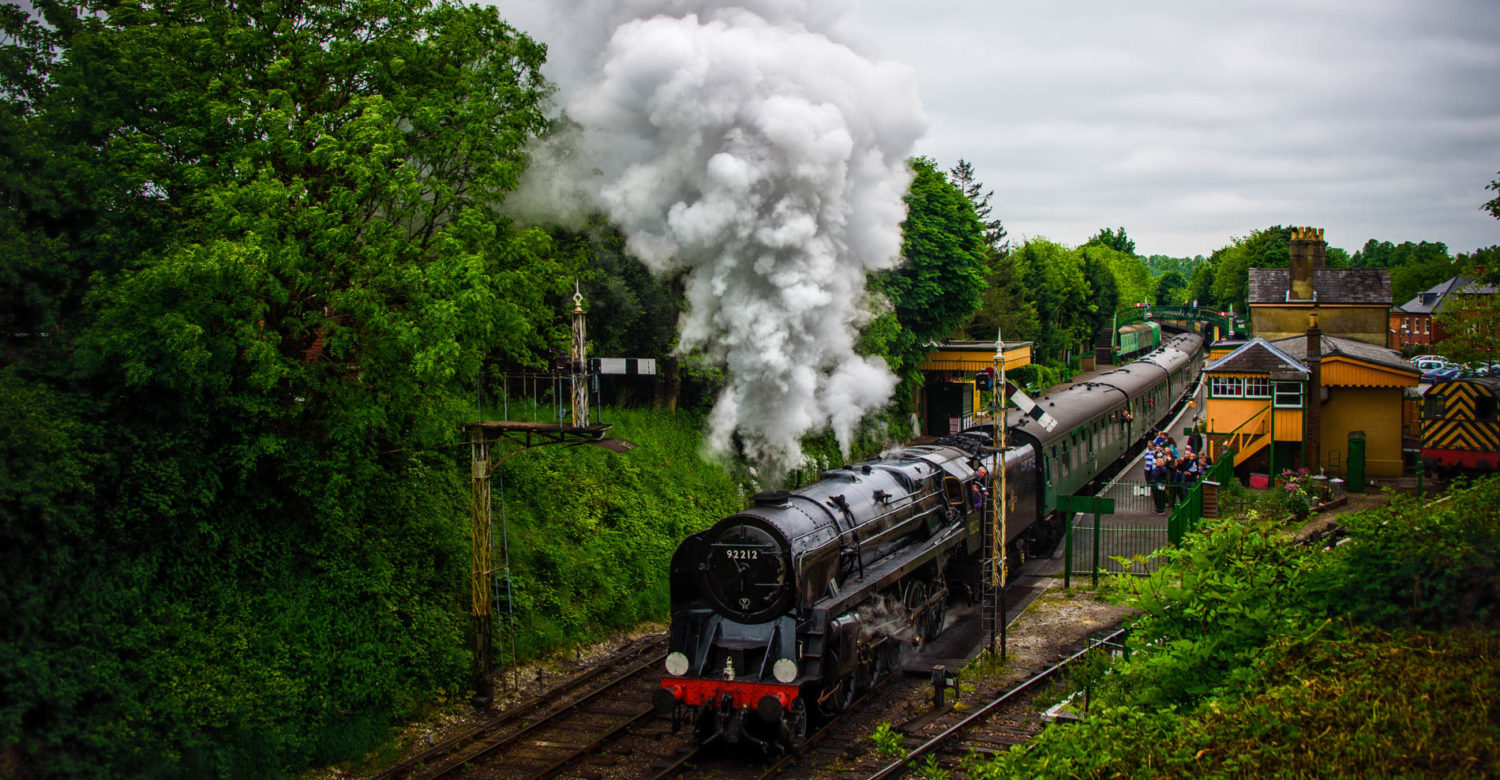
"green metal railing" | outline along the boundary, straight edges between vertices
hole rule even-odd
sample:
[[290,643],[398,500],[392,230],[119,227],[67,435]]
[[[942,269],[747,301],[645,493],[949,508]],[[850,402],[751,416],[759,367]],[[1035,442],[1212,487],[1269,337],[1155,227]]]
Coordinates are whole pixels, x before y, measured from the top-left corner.
[[1243,335],[1246,331],[1246,323],[1243,316],[1235,316],[1230,313],[1184,305],[1182,306],[1168,306],[1130,307],[1116,312],[1113,325],[1116,336],[1120,327],[1149,319],[1160,321],[1201,321],[1216,325],[1224,335],[1238,334]]
[[1168,525],[1168,538],[1170,543],[1175,546],[1180,544],[1184,536],[1195,529],[1203,517],[1203,495],[1206,482],[1221,486],[1233,478],[1233,452],[1232,448],[1212,466],[1198,483],[1192,486],[1170,514]]

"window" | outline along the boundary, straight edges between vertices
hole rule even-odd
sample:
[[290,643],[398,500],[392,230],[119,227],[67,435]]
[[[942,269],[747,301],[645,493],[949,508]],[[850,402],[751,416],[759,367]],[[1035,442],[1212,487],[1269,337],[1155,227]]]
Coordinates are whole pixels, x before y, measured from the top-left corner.
[[1423,416],[1427,419],[1442,419],[1445,414],[1445,398],[1439,394],[1429,393],[1423,397]]
[[1267,398],[1271,397],[1270,379],[1266,377],[1249,377],[1244,380],[1244,397],[1251,398]]
[[1483,422],[1494,422],[1497,418],[1497,399],[1494,397],[1484,397],[1483,396],[1475,398],[1475,420]]
[[1224,377],[1214,376],[1211,381],[1211,392],[1214,397],[1236,398],[1244,396],[1243,380],[1238,377]]
[[1275,382],[1274,387],[1274,406],[1278,408],[1302,408],[1303,383],[1299,382]]

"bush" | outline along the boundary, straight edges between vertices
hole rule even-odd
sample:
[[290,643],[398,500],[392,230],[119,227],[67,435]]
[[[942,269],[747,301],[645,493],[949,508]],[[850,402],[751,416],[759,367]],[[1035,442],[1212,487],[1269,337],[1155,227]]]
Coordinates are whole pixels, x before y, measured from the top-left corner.
[[1349,541],[1331,550],[1288,545],[1274,521],[1206,523],[1146,579],[1118,578],[1119,591],[1145,614],[1133,625],[1131,659],[1116,664],[1096,687],[1090,717],[1078,726],[1048,729],[1028,747],[967,768],[973,777],[1338,776],[1489,776],[1500,772],[1500,735],[1491,704],[1500,690],[1500,659],[1495,562],[1500,553],[1500,525],[1495,522],[1500,479],[1489,479],[1426,507],[1405,496],[1393,496],[1390,507],[1341,517]]

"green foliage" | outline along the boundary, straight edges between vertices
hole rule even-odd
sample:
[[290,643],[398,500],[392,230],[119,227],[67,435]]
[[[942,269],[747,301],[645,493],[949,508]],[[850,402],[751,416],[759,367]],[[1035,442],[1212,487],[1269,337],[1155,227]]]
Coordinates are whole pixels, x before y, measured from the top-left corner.
[[680,281],[658,279],[637,259],[626,253],[624,235],[596,215],[583,229],[576,231],[553,229],[559,255],[573,258],[569,265],[586,269],[579,283],[589,314],[589,335],[592,353],[609,357],[666,357],[674,347],[678,316],[683,304]]
[[903,743],[903,735],[892,728],[890,722],[882,722],[871,735],[871,739],[880,753],[893,758],[904,758],[907,753]]
[[1371,239],[1349,259],[1350,267],[1390,268],[1393,303],[1400,305],[1414,298],[1417,294],[1453,276],[1456,270],[1447,248],[1442,242],[1404,242],[1398,245],[1388,242]]
[[1092,335],[1091,318],[1098,311],[1089,304],[1093,291],[1085,275],[1078,254],[1043,239],[1032,239],[1012,253],[1019,275],[1021,289],[1025,290],[1038,316],[1038,327],[1035,333],[1020,336],[1034,340],[1033,360],[1058,360]]
[[453,690],[466,668],[467,468],[461,450],[450,449],[484,362],[539,363],[560,332],[550,303],[564,275],[544,233],[514,230],[495,210],[523,170],[525,141],[543,127],[542,47],[504,24],[494,9],[410,0],[320,0],[291,7],[211,4],[36,4],[53,26],[45,32],[7,8],[0,22],[23,48],[6,48],[0,67],[27,76],[0,92],[1,191],[0,305],[7,331],[30,338],[6,354],[0,408],[8,423],[4,502],[9,631],[0,659],[0,739],[32,775],[277,775],[358,752],[437,690]]
[[[667,578],[671,556],[680,540],[743,507],[738,485],[722,467],[701,457],[701,420],[691,415],[641,410],[606,410],[603,417],[613,426],[610,435],[636,443],[638,448],[618,454],[592,447],[535,449],[507,459],[493,486],[497,524],[503,508],[509,536],[515,613],[520,625],[515,642],[521,658],[532,658],[648,620],[666,619],[668,603]],[[510,648],[508,637],[496,647]]]
[[1120,307],[1122,292],[1118,280],[1117,265],[1132,264],[1144,275],[1144,268],[1135,257],[1102,247],[1086,246],[1074,251],[1079,257],[1079,268],[1093,294],[1089,297],[1083,324],[1083,338],[1088,339],[1111,326],[1114,314]]
[[1500,688],[1500,628],[1495,566],[1500,540],[1495,516],[1500,480],[1491,478],[1425,507],[1408,497],[1392,496],[1390,507],[1341,517],[1349,539],[1333,549],[1292,546],[1279,525],[1225,519],[1189,535],[1180,549],[1165,552],[1165,564],[1147,578],[1116,580],[1126,601],[1144,612],[1133,627],[1131,660],[1118,662],[1098,681],[1089,717],[1074,727],[1047,730],[1025,750],[965,767],[971,777],[1304,776],[1485,776],[1500,771],[1499,733],[1489,703]]
[[1292,227],[1274,226],[1266,229],[1254,231],[1247,237],[1233,239],[1230,245],[1214,251],[1208,260],[1213,267],[1211,291],[1214,304],[1221,307],[1233,305],[1238,312],[1248,312],[1248,272],[1251,267],[1286,267],[1290,263],[1289,245]]
[[1126,255],[1135,255],[1135,242],[1128,237],[1124,228],[1120,227],[1117,231],[1106,227],[1102,229],[1088,240],[1084,245],[1099,245],[1109,248]]
[[1032,338],[1038,327],[1039,320],[1034,303],[1023,288],[1016,261],[1009,249],[1004,256],[991,255],[986,272],[986,283],[979,308],[964,328],[964,337],[977,340],[994,339],[998,333],[1008,341]]
[[1180,304],[1185,302],[1184,296],[1187,291],[1187,282],[1180,273],[1174,270],[1164,274],[1157,280],[1153,296],[1155,303],[1159,305],[1165,305]]
[[1453,492],[1450,499],[1423,505],[1410,496],[1393,495],[1389,507],[1383,511],[1358,513],[1340,519],[1356,543],[1346,545],[1319,574],[1317,599],[1332,614],[1344,614],[1353,620],[1384,628],[1411,626],[1434,630],[1452,626],[1493,626],[1500,622],[1500,563],[1495,554],[1500,548],[1500,480],[1490,478]]
[[1205,258],[1201,255],[1193,257],[1172,257],[1164,255],[1150,255],[1143,260],[1144,264],[1152,277],[1160,277],[1169,272],[1175,271],[1185,279],[1190,279],[1196,269],[1205,264]]
[[[1447,335],[1435,348],[1453,361],[1475,364],[1500,359],[1500,316],[1500,302],[1494,294],[1463,292],[1449,296],[1442,310],[1435,318],[1435,328]],[[1470,255],[1460,255],[1456,260],[1459,274],[1481,288],[1495,286],[1500,279],[1500,245],[1478,249]]]
[[1185,300],[1198,302],[1200,306],[1207,307],[1228,308],[1213,297],[1214,269],[1210,263],[1202,262],[1193,267],[1185,296]]
[[944,340],[958,330],[978,308],[985,282],[984,271],[988,255],[984,242],[983,227],[970,200],[937,169],[929,158],[915,158],[910,162],[915,176],[905,200],[908,210],[903,229],[902,265],[872,278],[870,287],[891,303],[899,330],[886,341],[890,365],[903,379],[900,395],[907,400],[921,379],[917,367],[930,342]]
[[1002,257],[1010,252],[1010,248],[1007,233],[1000,219],[991,217],[993,210],[991,200],[994,194],[993,189],[986,190],[983,184],[976,179],[976,173],[971,163],[961,158],[955,167],[948,170],[949,181],[961,191],[974,207],[975,213],[983,228],[985,246],[992,258]]
[[[1486,212],[1496,219],[1500,219],[1500,194],[1496,197],[1486,202],[1481,206],[1481,210]],[[1500,192],[1500,177],[1493,180],[1485,186],[1485,190]]]
[[1071,379],[1073,372],[1059,362],[1054,361],[1046,363],[1032,363],[1007,372],[1007,379],[1018,386],[1027,388],[1029,392],[1040,392]]

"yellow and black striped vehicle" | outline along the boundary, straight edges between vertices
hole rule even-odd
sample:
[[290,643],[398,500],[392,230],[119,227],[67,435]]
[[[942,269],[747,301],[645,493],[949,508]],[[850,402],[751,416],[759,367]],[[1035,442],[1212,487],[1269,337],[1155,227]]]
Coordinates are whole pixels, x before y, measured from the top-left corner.
[[1431,385],[1423,396],[1421,423],[1422,455],[1424,470],[1475,470],[1494,471],[1500,468],[1500,405],[1500,378],[1467,377],[1440,381]]

